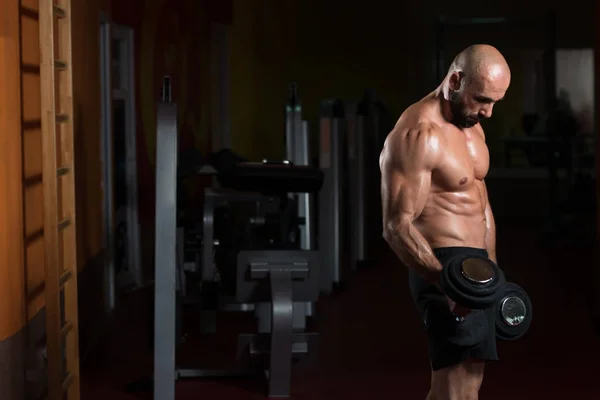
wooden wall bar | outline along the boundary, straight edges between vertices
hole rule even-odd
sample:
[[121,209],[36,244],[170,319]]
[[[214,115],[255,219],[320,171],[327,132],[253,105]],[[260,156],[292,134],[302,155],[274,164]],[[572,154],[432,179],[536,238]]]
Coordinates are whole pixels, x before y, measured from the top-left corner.
[[19,32],[19,0],[0,0],[0,89],[0,169],[0,342],[12,335],[21,328],[25,321],[24,312],[23,252],[22,187],[22,169],[21,108],[20,68],[19,63],[20,55]]
[[22,105],[21,109],[22,121],[22,128],[21,135],[23,146],[22,162],[23,168],[22,181],[24,234],[23,238],[24,250],[25,291],[27,299],[27,319],[31,319],[44,305],[43,287],[44,277],[43,205],[42,166],[41,108],[40,97],[40,75],[39,68],[40,60],[39,37],[38,0],[21,0],[20,15],[21,37],[21,87]]
[[[102,172],[100,140],[99,23],[99,0],[92,0],[83,2],[72,1],[73,49],[73,85],[76,185],[78,268],[83,269],[91,259],[100,253],[103,247]],[[20,112],[22,116],[21,135],[23,150],[22,155],[22,187],[23,201],[25,290],[27,298],[27,319],[31,319],[44,305],[43,289],[44,267],[42,165],[40,120],[39,25],[37,14],[39,0],[21,0],[19,9],[21,33],[21,72],[20,76],[22,103]]]

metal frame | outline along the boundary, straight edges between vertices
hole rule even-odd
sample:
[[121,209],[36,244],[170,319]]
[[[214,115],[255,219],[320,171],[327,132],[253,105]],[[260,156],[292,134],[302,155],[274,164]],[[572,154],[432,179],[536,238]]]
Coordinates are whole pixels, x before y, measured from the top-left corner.
[[[310,250],[315,249],[315,240],[316,236],[314,232],[314,196],[308,193],[296,194],[298,203],[298,217],[305,222],[300,227],[300,248],[304,250]],[[310,153],[308,125],[308,121],[302,121],[300,133],[297,137],[296,144],[297,154],[293,162],[298,165],[310,165]]]
[[[314,342],[317,334],[305,333],[296,333],[294,304],[313,303],[318,297],[319,263],[319,252],[300,250],[295,251],[283,250],[285,251],[248,251],[238,253],[237,272],[237,299],[241,302],[248,303],[269,304],[268,320],[271,326],[268,337],[269,369],[268,378],[269,382],[268,397],[289,397],[291,378],[291,368],[294,355],[307,355],[314,350]],[[249,339],[249,350],[251,355],[260,344],[262,335],[243,335]],[[261,281],[269,280],[269,290],[261,290]]]
[[[291,91],[291,95],[285,109],[285,131],[286,159],[296,165],[301,165],[306,166],[310,165],[310,149],[309,140],[308,123],[302,119],[302,107],[296,92],[296,86],[292,84]],[[306,250],[310,250],[315,248],[314,216],[313,196],[308,193],[300,193],[296,194],[291,194],[297,199],[297,213],[298,218],[304,221],[300,226],[300,248]]]
[[[200,276],[202,281],[203,289],[202,295],[213,296],[213,293],[206,293],[211,285],[215,285],[214,246],[215,246],[214,229],[214,211],[221,204],[225,202],[231,203],[252,202],[259,202],[268,200],[268,198],[259,193],[243,192],[221,191],[217,189],[206,188],[204,192],[203,227],[203,245]],[[234,305],[227,299],[219,299],[216,304],[204,302],[200,313],[201,323],[201,331],[204,333],[216,333],[216,314],[219,309],[223,309],[241,311],[254,311],[257,307],[253,304],[240,304]]]
[[154,400],[174,399],[176,374],[175,365],[176,317],[177,261],[177,198],[177,108],[176,104],[158,103],[157,110],[156,204],[155,222],[156,226],[155,239],[155,276],[154,361]]
[[125,83],[125,87],[112,90],[113,99],[119,99],[124,100],[126,107],[126,171],[127,193],[127,207],[126,214],[128,234],[128,265],[133,274],[135,284],[139,287],[143,285],[143,272],[141,266],[140,233],[138,209],[137,154],[137,135],[135,107],[135,67],[134,30],[130,27],[118,25],[112,25],[112,39],[122,40],[126,45],[126,76],[120,81]]
[[368,167],[367,160],[370,154],[374,149],[367,145],[367,131],[366,127],[368,116],[360,110],[358,104],[354,104],[347,108],[346,117],[348,124],[348,162],[350,177],[349,182],[350,188],[349,205],[351,209],[350,216],[351,221],[350,240],[351,268],[356,269],[359,263],[365,261],[372,255],[368,253],[368,242],[369,238],[368,229],[370,227],[367,215],[367,196],[369,184],[367,174]]
[[328,100],[321,103],[320,140],[320,167],[324,174],[324,182],[319,197],[319,248],[322,256],[321,289],[324,293],[331,293],[336,285],[340,284],[342,280],[342,266],[345,260],[344,235],[345,204],[343,200],[345,178],[344,159],[345,128],[344,111],[340,101],[336,100]]
[[[290,95],[285,107],[285,134],[286,156],[287,160],[297,165],[305,165],[307,166],[311,164],[310,150],[310,136],[308,130],[308,122],[302,119],[302,106],[298,96],[296,84],[292,84],[290,88]],[[297,204],[297,215],[299,219],[303,221],[300,225],[300,248],[304,250],[312,250],[316,248],[316,233],[315,196],[308,193],[289,194],[295,197]],[[311,302],[304,304],[295,304],[294,306],[298,308],[303,307],[307,316],[313,316],[314,312],[314,306]]]

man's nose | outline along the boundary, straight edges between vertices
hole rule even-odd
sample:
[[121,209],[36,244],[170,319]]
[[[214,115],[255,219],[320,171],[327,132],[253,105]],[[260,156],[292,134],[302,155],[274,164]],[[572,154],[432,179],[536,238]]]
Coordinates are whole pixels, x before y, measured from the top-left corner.
[[481,109],[480,110],[479,114],[480,118],[490,118],[492,115],[493,109],[493,105],[490,105],[486,106]]

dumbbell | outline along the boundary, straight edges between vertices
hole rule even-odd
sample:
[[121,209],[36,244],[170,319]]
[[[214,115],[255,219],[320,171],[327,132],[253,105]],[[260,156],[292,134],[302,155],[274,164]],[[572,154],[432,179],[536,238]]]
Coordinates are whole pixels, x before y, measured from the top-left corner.
[[443,337],[449,342],[460,347],[471,347],[480,343],[486,336],[488,332],[488,321],[485,309],[491,308],[498,302],[500,295],[504,293],[502,289],[506,282],[502,270],[491,260],[481,257],[457,257],[449,262],[442,271],[441,282],[442,289],[447,296],[458,304],[473,309],[461,320],[449,313],[441,318],[442,324],[437,327],[432,327],[434,332],[438,330]]
[[501,297],[494,307],[495,315],[496,337],[500,340],[511,341],[516,340],[524,336],[529,329],[532,321],[532,303],[526,291],[521,287],[514,283],[507,283],[504,289]]
[[487,309],[495,305],[504,293],[503,289],[506,284],[505,276],[501,269],[492,261],[483,257],[457,257],[450,261],[442,271],[440,284],[445,294],[451,299],[462,306],[475,310],[482,310]]
[[445,327],[447,336],[452,343],[461,346],[471,346],[481,342],[487,333],[487,314],[482,310],[493,307],[495,317],[496,337],[501,340],[516,340],[522,337],[528,330],[532,321],[532,303],[525,290],[515,283],[507,283],[503,271],[491,260],[481,257],[458,257],[448,263],[447,267],[442,270],[441,286],[447,296],[457,303],[473,310],[461,321],[448,322]]

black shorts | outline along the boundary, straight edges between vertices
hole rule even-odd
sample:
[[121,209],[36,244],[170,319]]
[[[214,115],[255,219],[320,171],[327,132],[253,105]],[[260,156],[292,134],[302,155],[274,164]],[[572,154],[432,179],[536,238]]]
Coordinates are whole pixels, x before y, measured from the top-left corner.
[[[412,270],[409,270],[409,283],[412,296],[423,319],[427,332],[431,365],[433,371],[459,364],[469,358],[490,361],[498,360],[495,332],[495,316],[492,308],[486,310],[489,326],[488,333],[485,339],[475,347],[467,348],[456,346],[447,341],[426,327],[433,324],[427,319],[440,318],[440,311],[450,313],[446,297],[434,286],[423,279]],[[466,247],[448,247],[433,249],[434,253],[444,267],[450,260],[458,256],[469,256],[488,257],[487,251],[482,249]]]

